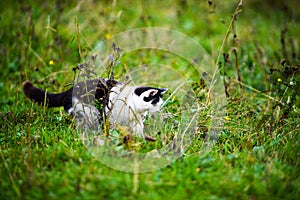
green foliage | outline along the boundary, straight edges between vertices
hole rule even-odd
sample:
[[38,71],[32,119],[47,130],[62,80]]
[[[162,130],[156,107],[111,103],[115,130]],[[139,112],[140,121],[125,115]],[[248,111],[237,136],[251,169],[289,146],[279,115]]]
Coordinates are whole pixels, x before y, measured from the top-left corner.
[[[0,27],[0,63],[1,67],[0,78],[0,199],[161,199],[165,198],[174,199],[297,199],[300,195],[300,144],[300,99],[299,34],[300,4],[294,0],[288,3],[254,0],[245,2],[241,8],[236,9],[239,1],[184,1],[59,1],[51,3],[47,1],[11,2],[1,2]],[[31,103],[26,99],[21,90],[22,83],[27,79],[31,80],[40,87],[57,92],[63,91],[66,85],[72,82],[74,77],[73,70],[98,43],[119,32],[144,26],[149,27],[155,26],[171,28],[190,36],[210,53],[221,70],[227,97],[225,125],[218,140],[210,152],[204,155],[199,151],[207,133],[208,110],[204,110],[199,121],[198,134],[185,155],[167,167],[150,173],[140,174],[130,174],[114,170],[104,165],[90,154],[83,144],[71,118],[64,113],[62,109],[47,109]],[[194,71],[184,71],[189,64],[185,60],[173,61],[172,55],[165,57],[154,51],[139,51],[117,59],[121,63],[115,66],[115,78],[119,78],[129,69],[142,63],[162,63],[171,62],[175,69],[192,77],[195,94],[201,102],[204,98],[202,89],[206,86]],[[140,152],[161,147],[162,133],[155,142],[141,143]],[[177,99],[170,99],[169,112],[176,112]],[[173,137],[172,127],[167,127],[164,134]]]

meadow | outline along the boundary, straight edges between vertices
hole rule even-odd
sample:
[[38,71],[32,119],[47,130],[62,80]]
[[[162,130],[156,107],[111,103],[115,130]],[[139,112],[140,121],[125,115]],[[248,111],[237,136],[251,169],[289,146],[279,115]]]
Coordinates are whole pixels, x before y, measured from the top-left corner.
[[[299,61],[300,57],[300,4],[295,0],[288,1],[272,0],[225,1],[217,0],[199,1],[195,0],[157,1],[83,1],[32,1],[0,2],[0,28],[0,65],[0,199],[198,199],[299,199],[300,195],[300,65]],[[201,113],[197,135],[191,144],[179,158],[165,167],[146,173],[128,173],[111,168],[92,155],[80,139],[72,118],[65,113],[62,108],[48,109],[30,102],[22,92],[23,81],[29,80],[50,92],[62,92],[73,81],[76,74],[76,68],[100,42],[110,39],[116,34],[127,30],[144,27],[160,27],[175,30],[186,35],[202,46],[218,68],[224,91],[225,113],[222,119],[224,125],[217,140],[209,152],[202,154],[201,146],[209,129],[207,122],[207,113]],[[120,78],[129,69],[145,64],[167,63],[193,80],[193,88],[198,98],[202,99],[203,79],[192,70],[186,70],[190,63],[183,59],[172,62],[172,58],[153,51],[140,51],[136,54],[121,56],[115,68],[115,77]],[[162,133],[155,142],[143,142],[137,151],[147,151],[161,146]],[[176,99],[169,110],[176,113]],[[170,134],[171,129],[165,128],[165,134]]]

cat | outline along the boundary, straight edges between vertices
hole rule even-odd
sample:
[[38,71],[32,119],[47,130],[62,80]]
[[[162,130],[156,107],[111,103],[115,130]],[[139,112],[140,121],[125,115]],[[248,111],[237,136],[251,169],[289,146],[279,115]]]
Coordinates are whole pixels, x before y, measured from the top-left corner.
[[144,133],[144,122],[146,115],[159,112],[162,104],[163,104],[162,96],[168,90],[165,88],[159,88],[147,86],[131,86],[112,79],[107,79],[99,78],[92,80],[84,81],[77,84],[71,88],[61,93],[53,94],[45,91],[36,87],[29,81],[25,81],[23,85],[23,92],[30,100],[39,104],[49,107],[59,107],[63,106],[65,111],[69,114],[78,118],[85,124],[91,125],[103,122],[106,118],[109,119],[111,129],[113,129],[120,125],[129,127],[134,135],[145,139]]

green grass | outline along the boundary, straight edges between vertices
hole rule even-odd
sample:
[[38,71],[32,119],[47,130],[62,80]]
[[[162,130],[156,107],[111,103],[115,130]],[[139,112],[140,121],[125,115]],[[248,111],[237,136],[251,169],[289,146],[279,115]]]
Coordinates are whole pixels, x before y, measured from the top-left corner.
[[[239,1],[226,2],[210,1],[143,1],[139,2],[115,1],[115,5],[109,1],[59,1],[51,3],[45,2],[0,3],[0,42],[1,67],[0,80],[0,186],[1,199],[161,199],[165,198],[174,199],[298,199],[300,195],[300,101],[299,34],[300,6],[295,0],[285,4],[280,1],[262,1],[253,0],[244,2],[242,11],[233,22],[234,27],[230,28],[230,20]],[[164,168],[148,173],[134,174],[117,171],[106,166],[90,154],[82,143],[71,118],[64,113],[62,109],[45,109],[30,102],[22,93],[22,83],[26,80],[31,80],[40,87],[55,92],[63,91],[68,83],[72,82],[74,75],[73,70],[98,43],[111,35],[133,28],[156,26],[170,28],[188,35],[205,48],[208,53],[219,63],[228,95],[226,109],[226,122],[219,139],[207,155],[202,155],[199,151],[208,127],[199,126],[199,136],[192,143],[184,156]],[[142,50],[140,54],[126,55],[116,70],[116,76],[121,77],[128,67],[132,67],[145,63],[161,63],[166,62],[160,54],[145,54],[149,60],[138,59],[144,55]],[[158,140],[156,144],[150,143],[143,144],[143,151],[160,145]],[[180,71],[186,62],[182,60],[171,64]],[[236,60],[240,71],[242,83],[238,84],[237,79]],[[223,53],[229,53],[229,59],[223,60]],[[233,54],[232,48],[237,48],[237,56]],[[232,32],[236,32],[237,40],[234,39]],[[229,36],[224,40],[229,26]],[[206,122],[205,115],[199,121]],[[189,71],[185,72],[190,75],[195,73]],[[218,53],[222,56],[217,60]]]

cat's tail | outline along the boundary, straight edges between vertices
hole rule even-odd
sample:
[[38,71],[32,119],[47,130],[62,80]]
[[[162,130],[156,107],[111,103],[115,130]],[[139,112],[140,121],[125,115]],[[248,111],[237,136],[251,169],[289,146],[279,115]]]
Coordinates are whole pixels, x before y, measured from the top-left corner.
[[47,92],[34,86],[30,81],[25,81],[23,84],[23,91],[26,96],[32,101],[42,105],[45,105],[49,107],[59,107],[64,106],[65,110],[68,111],[72,106],[72,88],[66,91],[61,93],[53,94]]

